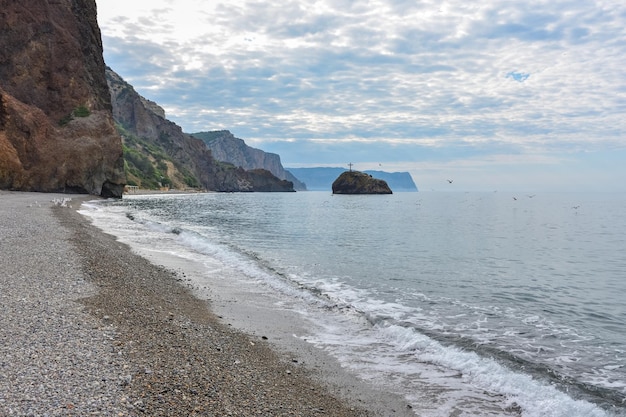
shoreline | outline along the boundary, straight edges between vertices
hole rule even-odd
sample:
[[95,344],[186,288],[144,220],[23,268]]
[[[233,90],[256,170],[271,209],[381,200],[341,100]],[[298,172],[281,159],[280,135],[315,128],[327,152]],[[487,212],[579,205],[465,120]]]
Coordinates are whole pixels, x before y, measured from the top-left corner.
[[[415,413],[405,398],[397,394],[392,394],[388,388],[378,387],[357,377],[354,373],[341,365],[338,360],[306,340],[314,323],[308,321],[300,314],[282,305],[283,299],[278,295],[266,290],[252,291],[248,288],[241,288],[239,282],[224,278],[225,273],[227,277],[234,272],[223,267],[218,260],[216,265],[206,257],[201,260],[131,243],[130,247],[133,252],[155,264],[175,273],[176,279],[198,299],[205,300],[211,312],[218,317],[220,322],[254,339],[260,339],[268,343],[271,349],[277,352],[283,361],[297,364],[305,368],[312,379],[325,387],[328,391],[352,404],[365,407],[372,415],[383,416],[414,417]],[[212,273],[218,269],[219,273]]]
[[[29,284],[36,297],[42,294],[37,288],[50,280],[52,265],[45,260],[64,255],[70,259],[73,268],[70,274],[56,272],[64,277],[71,276],[73,286],[56,291],[72,300],[63,300],[57,309],[62,316],[66,309],[77,310],[79,325],[93,333],[78,339],[96,341],[96,346],[65,351],[61,347],[37,354],[52,357],[31,367],[28,381],[33,385],[54,357],[89,356],[81,386],[98,387],[97,393],[67,394],[73,401],[60,399],[61,415],[144,415],[197,416],[248,415],[352,416],[413,415],[398,398],[371,397],[371,393],[357,382],[340,393],[334,390],[341,379],[326,379],[325,374],[333,364],[317,364],[313,356],[307,358],[306,363],[278,350],[268,338],[234,329],[212,311],[209,302],[196,297],[177,272],[155,264],[90,224],[89,220],[75,210],[41,203],[41,207],[20,209],[39,200],[48,201],[58,195],[1,191],[0,214],[11,213],[15,219],[7,225],[7,216],[3,216],[3,228],[19,238],[24,236],[22,225],[32,223],[50,224],[51,230],[37,239],[36,227],[29,234],[30,240],[37,240],[54,252],[41,259],[33,259],[41,268],[39,275]],[[0,410],[9,415],[21,415],[23,403],[15,399],[21,395],[13,384],[1,389],[8,392],[0,395]],[[13,250],[4,262],[19,266],[29,255]],[[45,383],[56,384],[57,393],[67,389],[66,378],[57,373]],[[29,408],[37,413],[51,411],[49,402],[38,403],[34,397]],[[3,362],[0,371],[10,377],[20,371]],[[95,356],[105,369],[94,373],[92,368]],[[109,399],[97,406],[89,406],[96,396]],[[76,294],[74,280],[82,282],[86,289]],[[54,326],[43,326],[42,335],[56,332]],[[2,249],[15,242],[2,236]],[[5,286],[13,285],[9,279],[1,290],[4,303]],[[78,196],[82,202],[96,197]],[[79,372],[71,366],[68,372]]]
[[180,194],[201,194],[215,192],[211,191],[196,189],[187,189],[183,190],[177,189],[170,189],[164,190],[137,188],[126,191],[124,191],[123,196],[130,196],[153,195],[159,195],[163,194],[167,195],[169,194],[173,195]]

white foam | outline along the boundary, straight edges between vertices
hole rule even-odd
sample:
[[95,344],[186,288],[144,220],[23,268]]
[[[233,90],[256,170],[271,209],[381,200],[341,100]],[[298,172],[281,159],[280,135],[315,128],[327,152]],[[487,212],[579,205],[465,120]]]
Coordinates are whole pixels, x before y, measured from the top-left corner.
[[559,417],[574,416],[603,417],[608,415],[605,411],[593,404],[579,400],[575,400],[550,385],[535,380],[530,376],[509,370],[493,360],[481,357],[475,353],[464,351],[454,347],[444,346],[429,338],[403,327],[393,325],[380,330],[390,339],[391,343],[396,343],[401,351],[412,352],[417,360],[424,362],[438,364],[450,369],[459,371],[463,379],[475,387],[506,396],[508,405],[518,404],[523,411],[523,416],[530,417]]
[[[431,317],[415,308],[410,308],[400,303],[383,302],[362,289],[356,289],[331,278],[321,280],[312,278],[302,289],[266,266],[251,253],[245,254],[223,244],[219,244],[197,233],[184,230],[177,234],[171,233],[173,227],[149,220],[133,221],[126,216],[127,208],[120,206],[101,207],[97,202],[83,203],[82,213],[93,219],[95,225],[116,236],[126,243],[200,261],[205,257],[207,272],[220,270],[226,267],[236,272],[229,277],[264,286],[304,303],[291,302],[290,308],[299,309],[319,325],[318,334],[304,336],[308,341],[332,353],[347,367],[354,369],[366,379],[373,379],[394,389],[403,390],[404,395],[412,401],[415,410],[423,416],[439,417],[454,413],[459,416],[482,415],[515,415],[515,406],[521,407],[523,417],[563,417],[567,416],[606,417],[612,415],[588,402],[573,399],[550,385],[537,381],[527,375],[509,370],[493,360],[454,347],[446,346],[417,332],[413,328],[396,325],[409,317],[428,321]],[[320,297],[307,290],[306,286],[319,288],[326,297]],[[540,323],[540,317],[526,317],[527,323]],[[308,282],[294,273],[289,278],[297,281]],[[365,321],[365,317],[374,318],[375,327]],[[431,323],[431,330],[442,327],[436,323]]]

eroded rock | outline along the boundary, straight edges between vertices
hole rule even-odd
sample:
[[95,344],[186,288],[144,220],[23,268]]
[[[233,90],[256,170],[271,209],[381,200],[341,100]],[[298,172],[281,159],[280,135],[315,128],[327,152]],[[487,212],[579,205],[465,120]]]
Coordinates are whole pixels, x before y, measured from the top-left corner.
[[109,197],[120,197],[125,183],[121,140],[115,129],[111,111],[110,97],[104,73],[101,37],[96,18],[96,5],[94,0],[53,1],[49,0],[26,0],[15,2],[1,0],[0,5],[0,98],[0,188],[29,191],[87,193]]

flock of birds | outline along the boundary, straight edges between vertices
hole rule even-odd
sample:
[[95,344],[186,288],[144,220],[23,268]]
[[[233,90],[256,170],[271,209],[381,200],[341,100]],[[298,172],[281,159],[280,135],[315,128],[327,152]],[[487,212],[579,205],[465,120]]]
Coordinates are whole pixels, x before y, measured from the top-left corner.
[[[581,205],[571,206],[572,209],[577,210],[581,207],[579,206]],[[454,180],[452,179],[447,179],[447,182],[450,184],[452,184]],[[530,194],[532,195],[527,195],[528,198],[533,198],[537,195],[534,194]],[[515,196],[513,196],[512,199],[516,201],[519,199]]]
[[[527,195],[528,198],[533,198],[535,197],[534,193],[533,195]],[[513,198],[512,196],[513,200],[517,200],[517,197],[513,196]]]

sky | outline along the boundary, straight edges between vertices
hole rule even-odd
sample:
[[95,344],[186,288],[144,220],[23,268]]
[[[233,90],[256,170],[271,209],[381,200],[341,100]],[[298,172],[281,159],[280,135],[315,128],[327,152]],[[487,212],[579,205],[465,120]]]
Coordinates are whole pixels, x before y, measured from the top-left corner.
[[420,191],[626,191],[626,3],[621,0],[480,0],[262,0],[152,0],[148,2],[97,0],[106,63],[145,97],[164,107],[167,117],[188,133],[227,129],[253,147],[279,154],[285,167],[336,166],[410,172]]

